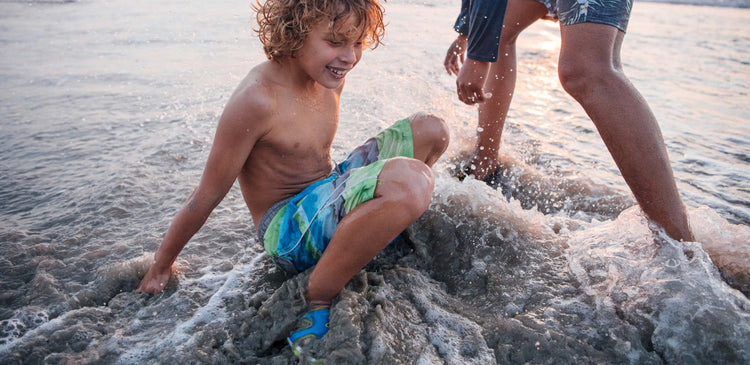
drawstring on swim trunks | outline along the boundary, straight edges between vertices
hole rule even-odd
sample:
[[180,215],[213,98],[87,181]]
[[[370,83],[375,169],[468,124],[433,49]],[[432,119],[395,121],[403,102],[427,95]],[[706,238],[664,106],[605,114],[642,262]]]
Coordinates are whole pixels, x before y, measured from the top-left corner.
[[300,244],[305,235],[309,230],[312,224],[317,217],[320,212],[325,209],[334,204],[339,198],[343,198],[343,193],[348,189],[358,185],[368,180],[377,179],[377,176],[369,176],[357,181],[353,184],[346,183],[341,185],[341,189],[338,193],[334,192],[328,199],[325,204],[320,207],[309,221],[307,225],[297,241],[291,248],[282,253],[276,253],[280,256],[285,255],[295,250]]

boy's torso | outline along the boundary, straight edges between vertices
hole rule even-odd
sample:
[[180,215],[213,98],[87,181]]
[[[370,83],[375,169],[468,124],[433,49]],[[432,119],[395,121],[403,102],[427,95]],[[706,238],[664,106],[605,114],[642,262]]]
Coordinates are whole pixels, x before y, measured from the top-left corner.
[[[265,80],[266,87],[262,88],[272,102],[271,112],[266,125],[270,126],[254,146],[238,177],[243,196],[257,225],[264,213],[276,202],[296,194],[312,183],[326,177],[332,170],[330,149],[338,123],[338,94],[333,90],[320,88],[311,92],[302,92]],[[266,77],[262,73],[258,79],[246,78],[244,87],[254,88],[254,84]]]

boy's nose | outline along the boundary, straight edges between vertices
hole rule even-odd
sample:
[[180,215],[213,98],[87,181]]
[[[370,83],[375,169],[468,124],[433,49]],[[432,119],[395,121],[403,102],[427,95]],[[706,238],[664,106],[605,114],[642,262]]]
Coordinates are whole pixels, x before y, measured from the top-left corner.
[[340,60],[344,62],[346,62],[350,64],[356,63],[358,59],[359,49],[358,47],[354,46],[350,47],[343,47],[339,55]]

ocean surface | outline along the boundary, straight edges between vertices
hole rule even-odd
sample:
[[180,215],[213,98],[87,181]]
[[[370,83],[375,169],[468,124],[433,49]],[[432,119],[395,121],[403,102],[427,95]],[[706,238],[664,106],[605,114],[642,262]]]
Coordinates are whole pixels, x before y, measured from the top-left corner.
[[[422,110],[442,116],[451,127],[452,143],[444,158],[435,165],[436,186],[430,210],[407,230],[412,242],[398,241],[351,280],[332,308],[330,333],[308,351],[333,363],[413,364],[620,363],[639,364],[750,363],[750,11],[741,0],[732,7],[676,5],[636,1],[622,52],[623,68],[651,106],[660,123],[697,242],[678,243],[650,229],[585,112],[561,89],[556,72],[560,38],[557,24],[539,21],[518,38],[518,83],[503,137],[503,154],[513,160],[503,192],[469,178],[460,182],[452,175],[473,145],[477,109],[461,104],[454,95],[455,80],[441,67],[460,2],[456,0],[388,1],[386,44],[366,54],[348,78],[332,157],[340,161],[354,147],[398,119]],[[0,364],[283,363],[296,363],[285,341],[303,304],[299,296],[308,274],[289,278],[278,272],[264,253],[237,185],[233,188],[178,258],[175,276],[163,294],[150,296],[133,292],[176,211],[198,183],[221,111],[237,83],[254,64],[264,61],[249,1],[90,1],[0,2]]]

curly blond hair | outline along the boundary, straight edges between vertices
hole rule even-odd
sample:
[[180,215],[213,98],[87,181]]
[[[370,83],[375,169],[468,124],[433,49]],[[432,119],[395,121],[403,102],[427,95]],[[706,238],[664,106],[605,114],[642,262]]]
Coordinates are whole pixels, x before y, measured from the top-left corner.
[[354,19],[357,30],[362,32],[362,41],[364,45],[373,49],[382,43],[381,39],[384,35],[383,10],[379,0],[267,0],[262,4],[257,0],[253,7],[257,17],[258,28],[254,29],[258,34],[268,59],[276,61],[293,56],[295,51],[301,48],[306,37],[317,23],[322,20],[329,19],[332,33],[337,33],[339,22]]

